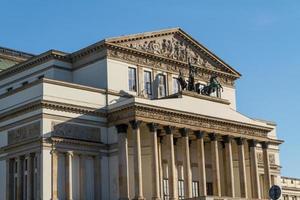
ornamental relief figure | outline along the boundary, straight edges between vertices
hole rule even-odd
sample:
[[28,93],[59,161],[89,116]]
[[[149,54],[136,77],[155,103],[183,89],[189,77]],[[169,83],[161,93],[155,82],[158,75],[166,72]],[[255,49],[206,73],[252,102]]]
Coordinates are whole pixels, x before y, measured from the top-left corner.
[[186,62],[191,62],[189,63],[209,68],[214,68],[211,63],[210,63],[205,59],[203,58],[191,48],[188,44],[173,37],[174,38],[168,38],[156,40],[149,40],[143,41],[140,43],[129,43],[125,44],[127,47],[135,49],[144,51],[155,54],[162,55],[162,56],[181,61]]

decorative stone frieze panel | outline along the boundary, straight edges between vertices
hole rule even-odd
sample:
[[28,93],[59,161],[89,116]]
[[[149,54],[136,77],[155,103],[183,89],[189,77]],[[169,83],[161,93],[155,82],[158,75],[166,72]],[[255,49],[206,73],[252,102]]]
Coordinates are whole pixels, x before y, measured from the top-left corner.
[[39,121],[34,123],[20,127],[19,128],[8,131],[8,145],[13,144],[19,143],[29,139],[37,138],[39,137],[41,132],[39,131],[41,130],[40,126],[40,122]]
[[55,136],[65,138],[82,140],[89,141],[97,142],[101,142],[101,128],[91,127],[81,125],[66,123],[52,122],[52,134],[50,135]]
[[[273,154],[269,154],[269,160],[270,164],[276,164],[275,159],[275,155]],[[259,163],[263,163],[263,155],[260,151],[258,154],[257,152],[257,158]]]

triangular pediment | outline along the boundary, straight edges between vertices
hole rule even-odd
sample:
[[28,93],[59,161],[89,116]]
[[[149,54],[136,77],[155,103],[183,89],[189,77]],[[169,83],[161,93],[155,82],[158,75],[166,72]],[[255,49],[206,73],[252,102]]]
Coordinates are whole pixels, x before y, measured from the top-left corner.
[[216,71],[221,71],[235,76],[240,78],[240,74],[235,70],[210,51],[179,28],[173,28],[175,29],[170,29],[152,32],[143,33],[124,36],[106,39],[106,42],[112,43],[132,49],[152,54],[157,55],[170,59],[183,62],[189,62],[194,65],[202,67]]

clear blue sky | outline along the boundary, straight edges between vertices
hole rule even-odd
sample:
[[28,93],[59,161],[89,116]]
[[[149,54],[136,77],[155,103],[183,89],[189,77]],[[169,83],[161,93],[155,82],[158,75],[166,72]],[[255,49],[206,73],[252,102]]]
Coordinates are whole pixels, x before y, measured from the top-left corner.
[[207,1],[193,0],[126,0],[120,1],[72,0],[2,0],[0,6],[0,45],[30,52],[37,54],[50,49],[56,49],[71,52],[102,39],[108,37],[172,27],[180,27],[234,67],[244,75],[237,83],[238,110],[248,116],[276,121],[278,125],[278,137],[286,141],[281,147],[281,153],[282,175],[300,177],[300,159],[297,155],[300,151],[300,134],[299,130],[300,120],[300,88],[299,80],[300,68],[300,1],[294,0],[285,1],[281,0],[211,0]]

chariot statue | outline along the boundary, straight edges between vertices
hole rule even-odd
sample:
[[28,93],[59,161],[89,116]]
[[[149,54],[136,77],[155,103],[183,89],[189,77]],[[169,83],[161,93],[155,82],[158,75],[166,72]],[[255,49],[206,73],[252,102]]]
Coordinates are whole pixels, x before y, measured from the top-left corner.
[[203,87],[202,91],[201,89],[201,94],[204,95],[210,96],[210,95],[216,91],[222,91],[223,93],[223,88],[222,86],[217,79],[217,76],[216,75],[212,75],[211,77],[208,85]]

